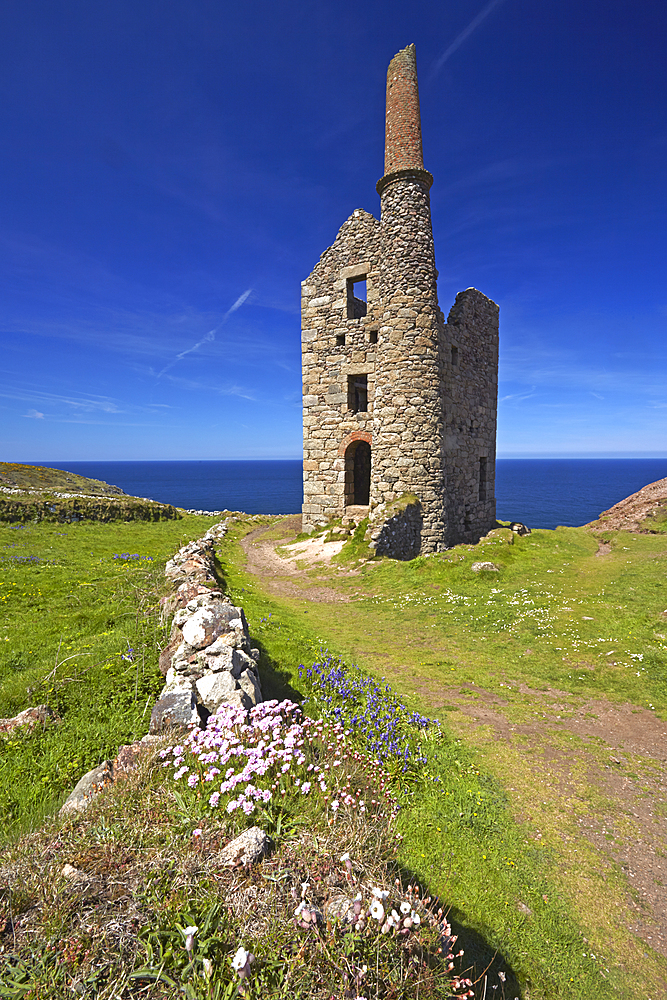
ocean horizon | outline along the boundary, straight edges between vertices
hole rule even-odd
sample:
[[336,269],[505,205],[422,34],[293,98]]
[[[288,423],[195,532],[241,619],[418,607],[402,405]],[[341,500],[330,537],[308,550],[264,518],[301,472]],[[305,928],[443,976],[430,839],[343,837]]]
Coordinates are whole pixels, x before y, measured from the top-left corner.
[[[300,512],[302,501],[302,464],[300,460],[155,461],[26,462],[69,471],[117,486],[130,495],[145,497],[187,509],[220,510],[239,510],[248,513],[284,514]],[[667,477],[667,458],[529,458],[506,458],[496,460],[497,519],[521,521],[531,527],[554,528],[558,525],[580,526],[596,519],[602,511],[654,481]]]

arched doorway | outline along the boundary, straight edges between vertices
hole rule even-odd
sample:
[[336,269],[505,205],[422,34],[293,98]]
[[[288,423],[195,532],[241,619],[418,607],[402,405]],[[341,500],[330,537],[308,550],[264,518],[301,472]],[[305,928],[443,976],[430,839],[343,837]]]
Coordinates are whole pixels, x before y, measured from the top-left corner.
[[345,451],[345,506],[355,505],[368,506],[370,498],[371,448],[366,441],[358,440],[352,442]]

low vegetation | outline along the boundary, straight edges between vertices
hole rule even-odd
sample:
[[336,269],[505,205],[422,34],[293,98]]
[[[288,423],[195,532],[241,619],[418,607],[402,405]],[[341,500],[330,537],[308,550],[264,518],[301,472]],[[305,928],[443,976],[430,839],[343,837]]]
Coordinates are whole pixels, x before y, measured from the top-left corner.
[[47,520],[58,523],[75,523],[82,520],[105,522],[123,522],[135,520],[154,521],[177,519],[181,517],[179,510],[171,505],[125,495],[118,487],[61,470],[11,463],[0,463],[0,521],[21,523]]
[[30,705],[46,704],[55,714],[57,720],[28,735],[0,739],[0,830],[5,838],[35,823],[38,818],[53,811],[80,776],[147,731],[152,704],[163,683],[156,663],[166,636],[158,601],[164,587],[164,563],[179,545],[202,534],[211,523],[211,518],[186,517],[182,520],[147,524],[136,522],[112,526],[84,522],[69,525],[39,524],[0,524],[0,716],[11,717]]
[[[651,762],[619,753],[611,766],[609,746],[578,734],[573,721],[623,707],[654,718],[667,714],[664,566],[665,536],[563,529],[519,537],[501,527],[479,545],[401,564],[349,552],[351,560],[290,576],[290,589],[246,573],[240,542],[263,522],[273,543],[291,541],[278,518],[238,518],[218,556],[226,591],[246,610],[269,704],[259,715],[304,727],[288,771],[280,771],[275,753],[264,772],[240,785],[220,762],[220,747],[165,740],[134,775],[105,792],[79,820],[48,819],[81,774],[147,729],[150,702],[161,685],[156,653],[166,638],[158,607],[164,561],[185,540],[204,534],[210,517],[153,524],[0,527],[4,575],[0,595],[0,694],[4,715],[47,701],[61,721],[0,744],[0,792],[7,843],[0,864],[2,873],[0,997],[177,997],[459,996],[587,999],[593,996],[657,1000],[667,989],[666,962],[630,925],[629,906],[641,906],[621,865],[587,838],[576,821],[600,816],[616,836],[608,805],[590,776],[591,762],[630,774],[638,795],[652,778]],[[224,867],[219,851],[242,828],[256,824],[271,833],[276,849],[252,871]],[[221,727],[250,750],[249,720],[224,718]],[[575,795],[564,784],[560,758],[584,763]],[[492,561],[498,571],[471,572],[475,561]],[[498,740],[500,724],[514,733],[514,739]]]

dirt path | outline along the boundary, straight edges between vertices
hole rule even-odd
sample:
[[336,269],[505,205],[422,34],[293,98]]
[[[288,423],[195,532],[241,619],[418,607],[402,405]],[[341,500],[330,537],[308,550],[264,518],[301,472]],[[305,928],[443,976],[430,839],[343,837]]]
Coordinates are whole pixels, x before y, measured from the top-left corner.
[[[279,555],[275,548],[289,545],[301,529],[301,515],[293,515],[280,522],[280,528],[283,533],[276,537],[276,527],[267,528],[263,526],[251,532],[242,539],[241,545],[247,558],[246,568],[250,573],[259,578],[270,593],[292,599],[306,599],[310,601],[333,603],[347,602],[350,598],[329,587],[318,586],[317,579],[307,575],[320,567],[327,570],[327,578],[331,576],[330,559],[342,549],[342,541],[325,543],[320,539],[296,545],[289,554]],[[342,570],[340,575],[350,575],[349,571]],[[262,537],[270,533],[272,537],[268,540]]]
[[[582,837],[594,848],[601,863],[597,874],[604,880],[612,878],[615,864],[628,878],[627,910],[617,916],[629,929],[667,959],[667,725],[652,713],[631,705],[613,705],[604,700],[584,701],[574,710],[560,691],[533,691],[521,685],[521,692],[532,695],[535,712],[544,716],[544,722],[512,723],[504,713],[502,700],[476,686],[472,705],[461,688],[432,688],[429,693],[435,712],[443,704],[459,708],[447,718],[466,739],[484,750],[489,758],[500,752],[511,776],[504,779],[515,802],[524,804],[518,817],[535,827],[535,840],[542,839],[541,829],[559,829],[564,854],[572,864],[590,866],[576,846]],[[521,758],[530,762],[529,781],[522,787],[517,779],[521,769],[511,766]],[[568,733],[578,739],[568,741]]]
[[[522,685],[519,692],[531,701],[532,721],[514,723],[503,699],[475,685],[441,686],[421,683],[419,692],[435,713],[447,713],[448,723],[484,752],[491,767],[506,788],[518,819],[528,823],[537,842],[544,837],[560,843],[564,865],[599,891],[616,880],[619,867],[627,878],[623,912],[608,914],[608,921],[617,920],[660,954],[667,957],[667,724],[649,711],[602,700],[573,702],[571,694],[551,689],[536,691]],[[275,597],[335,604],[351,600],[335,588],[335,580],[350,574],[337,569],[333,586],[322,586],[316,570],[320,565],[329,583],[332,579],[331,557],[340,547],[336,542],[293,551],[289,559],[275,553],[276,546],[286,546],[300,529],[300,517],[294,516],[281,521],[281,532],[263,527],[248,534],[242,543],[247,559],[247,568]],[[365,626],[372,642],[373,618]],[[602,543],[597,554],[606,556],[606,545]],[[367,654],[371,664],[376,654]]]

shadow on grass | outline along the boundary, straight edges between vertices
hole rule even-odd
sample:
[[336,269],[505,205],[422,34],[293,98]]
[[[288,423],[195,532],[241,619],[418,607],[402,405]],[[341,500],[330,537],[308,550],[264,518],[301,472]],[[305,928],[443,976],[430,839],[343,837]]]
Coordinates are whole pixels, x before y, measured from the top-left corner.
[[291,682],[290,672],[279,664],[277,660],[269,653],[266,647],[260,640],[252,638],[253,647],[260,649],[259,672],[262,692],[265,700],[276,699],[280,701],[287,699],[299,704],[303,701],[303,694],[294,688]]
[[[457,938],[456,944],[452,949],[455,955],[462,948],[464,953],[457,971],[460,975],[471,979],[474,985],[476,997],[494,998],[494,1000],[513,1000],[525,996],[518,977],[507,958],[497,948],[493,948],[483,935],[465,924],[465,915],[456,907],[449,906],[446,899],[435,897],[431,908],[436,911],[441,907],[450,924],[452,932]],[[397,865],[397,874],[403,886],[418,884],[423,886],[425,879],[405,865]],[[500,972],[507,978],[504,983],[500,977]]]

